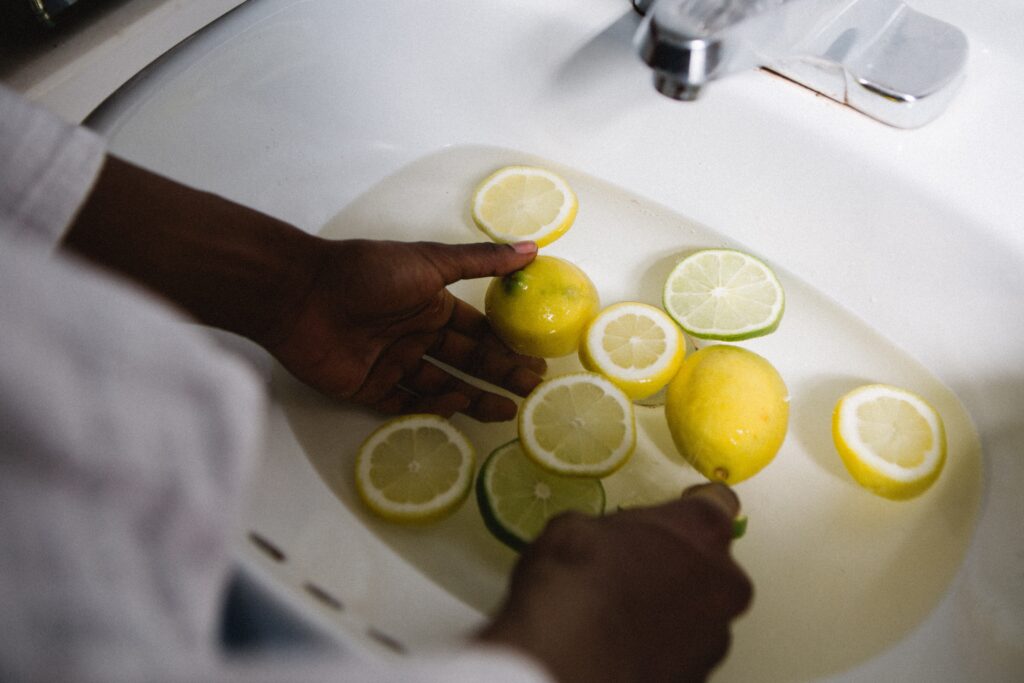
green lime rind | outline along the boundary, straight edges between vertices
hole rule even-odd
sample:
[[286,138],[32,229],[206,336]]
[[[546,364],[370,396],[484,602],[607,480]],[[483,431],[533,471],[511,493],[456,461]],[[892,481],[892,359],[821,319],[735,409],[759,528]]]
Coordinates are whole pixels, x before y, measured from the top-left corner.
[[[761,260],[747,253],[733,249],[719,249],[704,249],[694,252],[677,263],[665,281],[662,293],[662,305],[664,309],[680,327],[685,332],[692,337],[707,340],[734,342],[746,340],[767,335],[777,330],[785,312],[785,292],[777,276],[771,268]],[[673,294],[672,285],[678,273],[688,262],[711,253],[734,254],[759,266],[767,276],[767,281],[773,284],[779,298],[778,308],[773,317],[764,324],[756,327],[746,328],[736,332],[713,331],[691,325],[686,320],[687,316],[683,315],[672,305],[670,298]]]
[[743,537],[747,531],[748,523],[748,517],[744,514],[739,514],[733,519],[732,526],[732,538],[735,540]]
[[572,510],[597,516],[603,514],[606,501],[604,488],[599,479],[560,476],[543,469],[527,457],[517,439],[496,448],[486,459],[477,476],[475,490],[478,506],[485,526],[495,538],[518,552],[540,535],[549,520],[562,513]]

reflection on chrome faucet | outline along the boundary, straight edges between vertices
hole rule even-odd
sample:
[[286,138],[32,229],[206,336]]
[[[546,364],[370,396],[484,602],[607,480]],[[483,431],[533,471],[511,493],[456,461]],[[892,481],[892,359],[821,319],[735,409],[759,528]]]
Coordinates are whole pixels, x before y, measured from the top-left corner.
[[958,28],[914,10],[899,0],[633,0],[634,7],[646,16],[637,33],[636,46],[643,60],[653,69],[656,90],[677,100],[696,100],[705,84],[733,73],[763,66],[887,124],[902,128],[915,128],[932,120],[946,109],[964,75],[968,47],[966,37]]

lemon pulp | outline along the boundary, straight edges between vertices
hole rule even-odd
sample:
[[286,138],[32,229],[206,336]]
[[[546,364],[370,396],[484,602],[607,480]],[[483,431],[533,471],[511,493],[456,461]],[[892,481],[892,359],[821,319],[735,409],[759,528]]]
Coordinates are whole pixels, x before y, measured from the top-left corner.
[[412,415],[391,420],[380,427],[363,442],[356,459],[355,470],[356,489],[364,503],[377,515],[394,522],[418,522],[434,520],[454,510],[465,498],[471,486],[475,458],[472,446],[466,437],[445,419],[434,415]]
[[839,400],[833,414],[833,439],[846,468],[859,484],[883,497],[899,500],[915,497],[929,488],[939,476],[946,460],[946,442],[944,425],[937,411],[921,397],[904,389],[882,384],[873,384],[854,389]]
[[578,208],[578,200],[568,183],[559,175],[546,169],[527,166],[509,166],[498,170],[483,180],[474,193],[472,201],[472,216],[475,224],[496,242],[508,242],[533,239],[540,247],[549,244],[566,232],[574,222]]
[[636,440],[634,412],[629,398],[609,380],[595,373],[573,373],[542,382],[525,400],[519,412],[518,430],[524,451],[540,466],[558,474],[573,476],[603,477],[620,468],[632,454]]
[[624,302],[610,306],[599,313],[585,331],[580,348],[580,361],[588,369],[606,376],[634,400],[647,398],[661,390],[676,373],[685,355],[685,343],[681,332],[675,323],[664,311],[646,304],[634,302]]

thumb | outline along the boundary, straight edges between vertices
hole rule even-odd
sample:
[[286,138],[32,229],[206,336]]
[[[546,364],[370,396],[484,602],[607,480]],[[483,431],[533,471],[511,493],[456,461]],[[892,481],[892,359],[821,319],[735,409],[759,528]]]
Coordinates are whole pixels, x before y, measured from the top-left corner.
[[487,242],[451,245],[436,243],[429,244],[430,258],[447,285],[459,280],[495,276],[502,276],[520,269],[532,262],[537,253],[537,246],[532,240],[510,244],[499,244]]
[[714,546],[727,547],[732,540],[733,520],[740,511],[740,498],[728,487],[719,483],[707,483],[687,488],[680,498],[654,507],[634,508],[625,512],[671,531]]

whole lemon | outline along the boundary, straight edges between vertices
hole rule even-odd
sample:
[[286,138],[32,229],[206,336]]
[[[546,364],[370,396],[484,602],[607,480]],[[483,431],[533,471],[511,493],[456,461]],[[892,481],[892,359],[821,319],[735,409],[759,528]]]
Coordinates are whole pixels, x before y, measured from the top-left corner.
[[529,355],[552,358],[563,356],[576,352],[584,329],[597,313],[600,307],[598,293],[593,283],[581,269],[566,260],[551,256],[538,256],[522,270],[492,280],[485,295],[485,312],[496,334],[515,351]]
[[732,485],[753,476],[773,460],[782,444],[788,428],[789,395],[781,376],[768,361],[756,353],[735,346],[715,345],[701,349],[684,360],[678,373],[668,385],[665,408],[667,422],[674,442],[681,455],[707,478]]

